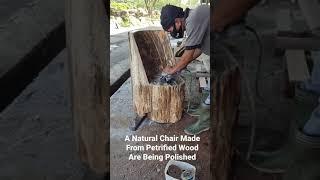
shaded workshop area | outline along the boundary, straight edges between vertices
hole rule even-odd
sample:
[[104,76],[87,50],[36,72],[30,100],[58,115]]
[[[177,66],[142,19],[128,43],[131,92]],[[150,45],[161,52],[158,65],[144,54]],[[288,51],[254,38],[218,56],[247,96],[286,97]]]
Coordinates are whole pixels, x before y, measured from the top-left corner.
[[[312,70],[313,60],[310,55],[310,50],[319,47],[320,40],[310,36],[308,27],[298,5],[287,1],[274,1],[256,6],[247,14],[246,23],[257,31],[261,41],[262,53],[261,62],[259,58],[259,43],[253,32],[243,31],[234,37],[219,42],[212,56],[211,87],[213,105],[211,109],[212,122],[216,126],[198,136],[200,141],[130,141],[125,138],[164,136],[192,137],[185,134],[184,129],[197,121],[197,117],[189,115],[209,93],[206,88],[210,79],[204,64],[209,57],[202,56],[187,67],[189,71],[183,71],[181,77],[185,85],[180,117],[176,123],[162,123],[152,120],[152,116],[143,118],[137,115],[134,97],[134,82],[142,82],[145,86],[147,81],[134,79],[132,73],[143,73],[142,69],[131,71],[132,50],[128,32],[108,36],[102,17],[106,16],[101,4],[88,1],[78,1],[70,0],[68,6],[80,3],[90,18],[79,19],[81,11],[72,11],[67,14],[68,19],[64,19],[63,3],[58,1],[46,8],[43,1],[29,1],[28,8],[15,10],[15,15],[8,13],[0,19],[0,39],[5,40],[1,44],[1,59],[7,60],[0,67],[1,100],[0,123],[0,180],[22,179],[93,180],[111,179],[118,180],[165,179],[165,169],[169,159],[161,159],[156,155],[177,154],[196,155],[196,160],[182,160],[196,167],[195,179],[204,180],[208,179],[263,180],[281,179],[282,173],[268,173],[254,169],[253,152],[259,150],[273,150],[279,148],[287,138],[291,120],[299,121],[308,118],[316,106],[317,100],[304,103],[300,101],[296,88],[297,84],[309,78]],[[173,145],[197,146],[199,149],[188,151],[173,150],[167,152],[163,151],[137,150],[133,148],[146,144],[153,146],[162,144]],[[149,155],[147,160],[129,160],[130,155],[140,155],[144,152]],[[142,48],[147,55],[148,48],[153,42],[137,37],[138,44],[145,43],[149,45]],[[148,73],[158,72],[157,67],[151,65]],[[27,31],[19,32],[28,28],[42,30],[41,32]],[[155,47],[157,52],[164,51],[162,44]],[[68,27],[72,25],[76,31],[73,35]],[[50,9],[47,20],[43,16]],[[159,55],[158,59],[171,59]],[[100,19],[91,24],[93,18]],[[16,20],[6,21],[10,17]],[[110,47],[104,47],[110,41]],[[168,43],[177,44],[173,40]],[[164,115],[155,113],[157,117]],[[91,34],[97,34],[93,39]],[[140,93],[144,98],[146,93]]]

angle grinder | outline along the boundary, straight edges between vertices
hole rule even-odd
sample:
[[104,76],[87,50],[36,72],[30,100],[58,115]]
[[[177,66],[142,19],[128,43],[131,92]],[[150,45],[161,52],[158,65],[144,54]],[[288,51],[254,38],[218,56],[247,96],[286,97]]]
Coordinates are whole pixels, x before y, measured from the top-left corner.
[[160,78],[160,84],[166,84],[164,83],[171,84],[174,82],[175,82],[175,80],[174,75],[170,74],[169,74],[162,72]]

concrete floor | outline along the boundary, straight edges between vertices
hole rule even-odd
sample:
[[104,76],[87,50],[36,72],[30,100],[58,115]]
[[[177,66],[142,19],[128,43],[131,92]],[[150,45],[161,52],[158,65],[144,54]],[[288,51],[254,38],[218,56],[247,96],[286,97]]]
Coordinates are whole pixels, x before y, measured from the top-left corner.
[[8,0],[1,0],[0,3],[0,22],[2,22],[9,19],[12,15],[20,9],[25,7],[29,4],[28,3],[32,2],[32,0],[14,0],[16,1]]
[[123,32],[125,33],[122,33],[110,36],[110,85],[111,85],[124,73],[129,69],[129,61],[128,56],[129,58],[128,37],[128,32]]
[[65,84],[64,63],[67,59],[65,50],[55,58],[23,92],[0,114],[0,180],[25,179],[35,180],[46,179],[61,179],[78,180],[85,176],[85,169],[78,159],[75,147],[74,136],[72,128],[72,121],[65,90]]
[[2,77],[6,72],[12,68],[28,53],[55,28],[61,23],[64,22],[64,1],[62,0],[55,1],[45,0],[12,0],[14,1],[6,0],[0,0],[0,59],[2,59],[0,66],[0,77]]

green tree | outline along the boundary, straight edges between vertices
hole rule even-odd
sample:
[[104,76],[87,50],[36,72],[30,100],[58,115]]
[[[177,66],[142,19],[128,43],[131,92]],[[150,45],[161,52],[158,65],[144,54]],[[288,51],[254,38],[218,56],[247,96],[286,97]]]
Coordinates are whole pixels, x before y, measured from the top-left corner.
[[160,0],[144,0],[145,4],[145,6],[150,17],[152,14],[152,12],[155,6],[155,4]]
[[161,8],[167,4],[175,5],[176,6],[180,7],[184,9],[188,7],[190,8],[194,8],[199,5],[200,5],[200,0],[185,0],[187,1],[179,0],[159,0],[155,5],[155,9],[157,10],[161,10]]
[[159,0],[158,3],[155,4],[155,9],[160,10],[161,10],[161,8],[167,4],[169,4],[181,7],[183,8],[181,2],[181,0]]
[[111,15],[114,16],[121,12],[121,11],[125,11],[128,10],[129,7],[128,6],[126,3],[114,1],[111,1],[110,5]]

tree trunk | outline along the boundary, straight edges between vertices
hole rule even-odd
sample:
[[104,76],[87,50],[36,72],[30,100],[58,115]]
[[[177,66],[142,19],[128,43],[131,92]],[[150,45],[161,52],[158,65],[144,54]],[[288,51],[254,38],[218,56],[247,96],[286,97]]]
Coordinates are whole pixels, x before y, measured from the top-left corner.
[[172,65],[176,63],[172,61],[173,54],[170,47],[169,40],[165,32],[161,30],[145,30],[143,31],[129,33],[130,63],[133,92],[133,100],[134,108],[138,116],[142,117],[146,115],[151,119],[160,123],[174,123],[180,120],[183,112],[183,104],[185,93],[185,81],[181,78],[176,78],[177,85],[156,85],[151,83],[152,80],[157,77],[168,64]]
[[108,169],[107,132],[107,104],[108,92],[106,88],[108,84],[107,77],[107,26],[107,19],[104,4],[102,0],[66,0],[66,15],[65,13],[66,24],[67,44],[69,61],[68,62],[68,68],[70,91],[69,90],[76,145],[81,161],[85,163],[97,173],[105,173]]
[[213,56],[214,60],[213,66],[216,73],[212,85],[213,101],[214,103],[211,111],[215,126],[211,138],[213,144],[212,149],[212,171],[214,180],[229,180],[231,177],[232,167],[232,163],[234,152],[232,141],[233,133],[236,122],[238,118],[238,109],[240,102],[240,73],[238,65],[234,60],[234,59],[227,56],[218,56],[219,52],[215,51]]

